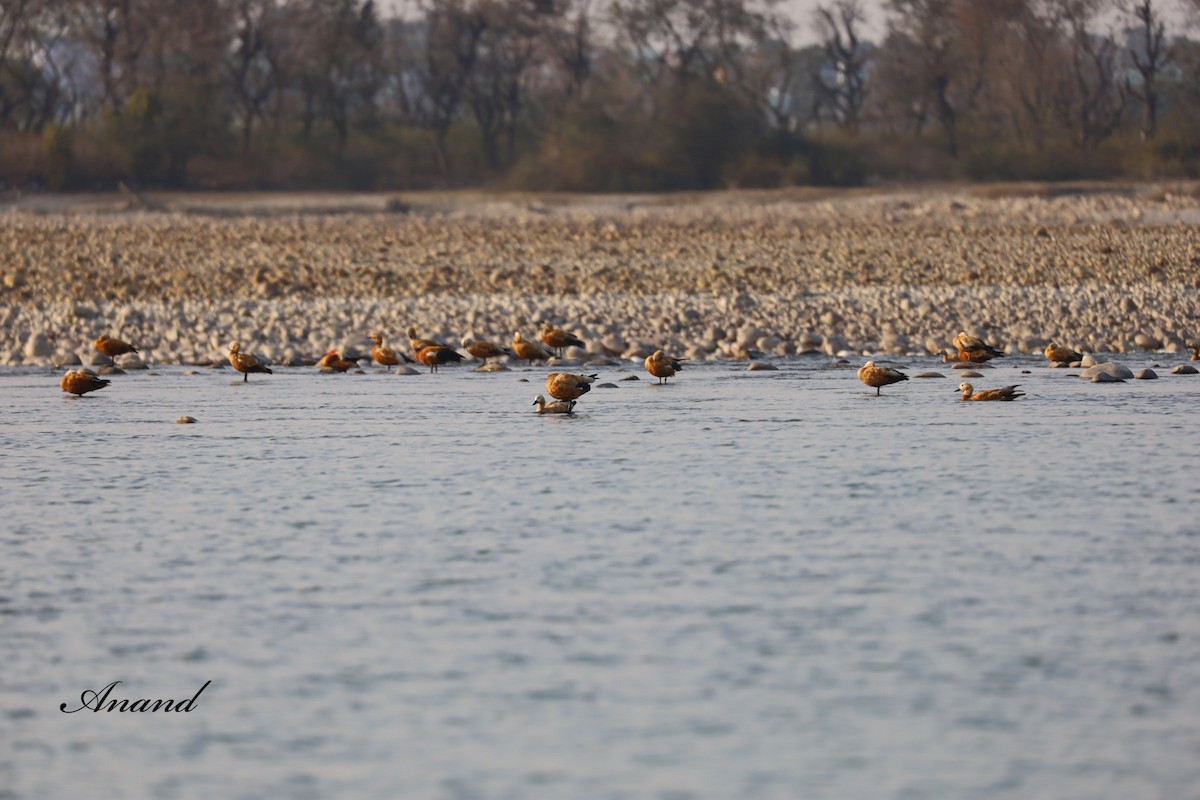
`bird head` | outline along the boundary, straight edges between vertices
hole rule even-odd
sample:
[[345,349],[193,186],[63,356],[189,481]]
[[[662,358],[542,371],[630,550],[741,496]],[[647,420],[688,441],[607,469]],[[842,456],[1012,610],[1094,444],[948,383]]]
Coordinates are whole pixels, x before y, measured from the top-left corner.
[[532,405],[544,405],[546,401],[543,395],[539,394],[536,397]]
[[973,394],[973,385],[969,383],[964,382],[959,385],[959,391],[965,394]]

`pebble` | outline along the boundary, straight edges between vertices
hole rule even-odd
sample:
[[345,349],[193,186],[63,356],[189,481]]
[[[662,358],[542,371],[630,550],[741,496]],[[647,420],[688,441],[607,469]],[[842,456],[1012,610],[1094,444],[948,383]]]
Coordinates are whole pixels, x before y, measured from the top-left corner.
[[965,378],[969,377],[974,378],[983,377],[982,373],[977,372],[972,370],[964,370],[959,373],[959,376]]
[[181,424],[190,424],[198,422],[194,417],[188,416],[181,416],[176,419],[176,423]]
[[473,371],[482,373],[497,372],[510,371],[506,365],[494,362],[488,362],[474,369]]
[[641,379],[636,375],[630,375],[620,379],[620,381],[637,381]]
[[1118,380],[1125,380],[1134,378],[1133,372],[1126,366],[1112,362],[1107,362],[1096,364],[1081,371],[1080,378],[1087,380],[1094,380],[1095,377],[1102,374]]
[[1089,380],[1093,383],[1110,383],[1125,382],[1125,379],[1117,377],[1110,373],[1101,371],[1094,374]]
[[1171,374],[1182,375],[1189,375],[1196,374],[1199,372],[1196,368],[1189,365],[1179,365],[1171,369]]
[[777,371],[778,367],[769,363],[758,361],[752,361],[748,364],[747,371]]
[[1134,378],[1140,380],[1148,380],[1157,379],[1158,377],[1157,373],[1155,373],[1153,369],[1144,368],[1134,372]]
[[923,372],[911,376],[914,378],[943,378],[947,377],[943,374],[938,372]]
[[618,388],[616,384],[608,382],[604,383],[596,384],[596,388],[614,389]]
[[71,352],[67,353],[61,352],[56,352],[52,358],[51,364],[58,368],[69,366],[82,366],[82,361],[76,353]]
[[394,374],[403,376],[423,374],[415,369],[406,365],[399,365],[394,369]]
[[26,341],[23,352],[26,359],[30,359],[53,356],[54,352],[54,347],[49,338],[45,333],[40,332],[32,335]]
[[126,374],[125,370],[119,367],[109,365],[100,367],[95,371],[101,375],[122,375]]

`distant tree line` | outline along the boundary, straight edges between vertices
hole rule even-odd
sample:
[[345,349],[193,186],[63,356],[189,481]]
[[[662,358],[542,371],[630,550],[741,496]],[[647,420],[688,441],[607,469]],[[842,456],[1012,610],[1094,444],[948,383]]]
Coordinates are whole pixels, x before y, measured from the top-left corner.
[[[1182,12],[1166,15],[1165,0],[882,0],[878,10],[863,0],[828,0],[807,20],[791,20],[775,0],[416,0],[412,14],[388,17],[373,0],[0,0],[0,187],[63,189],[107,188],[123,181],[139,186],[389,189],[469,185],[604,191],[860,183],[868,178],[1049,179],[1105,177],[1200,176],[1200,38],[1200,0],[1173,0]],[[868,13],[882,10],[887,28],[879,43],[863,37]]]

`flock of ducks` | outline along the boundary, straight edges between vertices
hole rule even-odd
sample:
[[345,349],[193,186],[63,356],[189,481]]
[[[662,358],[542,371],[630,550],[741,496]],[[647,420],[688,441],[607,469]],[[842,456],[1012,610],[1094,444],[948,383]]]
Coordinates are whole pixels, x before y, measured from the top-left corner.
[[[545,322],[540,335],[541,343],[525,339],[518,330],[508,348],[487,341],[470,339],[462,342],[462,347],[473,357],[485,362],[503,356],[531,361],[545,361],[564,352],[567,347],[582,347],[586,344],[573,334]],[[441,365],[464,361],[463,355],[447,344],[418,336],[415,326],[407,330],[412,356],[385,346],[383,334],[372,332],[372,359],[387,369],[409,363],[421,363],[435,373]],[[549,403],[541,393],[533,400],[539,414],[571,414],[581,396],[590,391],[598,376],[552,372],[546,378],[546,392],[555,400]],[[1004,355],[1002,351],[961,331],[953,340],[953,352],[944,353],[944,360],[977,365]],[[910,380],[904,372],[869,361],[856,371],[858,378],[879,396],[883,387]],[[59,383],[63,391],[79,397],[111,384],[88,368],[68,370]],[[242,352],[238,342],[232,342],[229,351],[229,363],[247,382],[251,373],[273,374],[266,362],[254,354]],[[662,384],[682,370],[684,360],[658,350],[644,360],[645,370]],[[959,387],[963,401],[1011,401],[1026,395],[1015,385],[976,391],[971,383],[962,382]],[[112,337],[101,336],[92,343],[95,350],[108,357],[115,368],[117,355],[141,352],[135,345]],[[324,370],[345,372],[358,366],[356,361],[344,358],[337,350],[330,350],[316,364]],[[1052,364],[1077,362],[1083,357],[1079,352],[1051,343],[1043,353]],[[1200,345],[1191,344],[1191,360],[1200,360]]]

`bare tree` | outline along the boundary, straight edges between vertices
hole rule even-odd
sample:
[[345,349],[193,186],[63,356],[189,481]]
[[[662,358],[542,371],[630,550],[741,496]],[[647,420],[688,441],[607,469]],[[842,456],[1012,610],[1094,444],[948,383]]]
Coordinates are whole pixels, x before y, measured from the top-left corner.
[[1140,85],[1135,86],[1131,81],[1126,81],[1126,90],[1140,101],[1142,109],[1140,134],[1143,141],[1153,139],[1157,131],[1159,102],[1158,78],[1169,61],[1165,37],[1165,25],[1155,8],[1153,0],[1136,0],[1131,5],[1122,7],[1125,13],[1132,16],[1139,24],[1140,40],[1131,48],[1130,56],[1141,79]]
[[421,89],[420,102],[416,104],[418,118],[435,133],[435,153],[440,173],[449,175],[451,166],[447,145],[448,132],[458,113],[478,58],[480,41],[487,26],[487,17],[478,9],[468,4],[469,0],[421,0],[425,18],[425,36],[417,63],[416,75]]
[[[952,98],[952,86],[958,67],[954,59],[953,46],[956,40],[953,0],[887,0],[885,6],[889,12],[890,43],[899,50],[907,50],[908,58],[903,68],[915,82],[920,95],[911,108],[916,120],[925,120],[931,114],[937,120],[946,136],[947,147],[952,157],[958,153],[958,110]],[[909,47],[901,47],[900,40],[907,40]]]
[[226,61],[226,67],[235,107],[235,113],[239,119],[243,152],[249,151],[255,123],[262,117],[269,102],[279,87],[279,76],[272,54],[277,45],[272,36],[277,9],[273,0],[237,0],[235,10],[237,21],[235,44]]
[[830,109],[838,125],[845,130],[857,132],[867,91],[866,74],[869,52],[862,42],[860,32],[866,20],[862,0],[836,0],[832,3],[819,5],[814,13],[816,26],[826,56],[825,69],[817,73],[816,79],[825,107]]
[[1069,50],[1068,69],[1061,82],[1056,103],[1059,117],[1072,133],[1075,143],[1082,148],[1093,147],[1117,131],[1124,118],[1127,104],[1127,91],[1119,76],[1120,48],[1111,36],[1092,33],[1092,27],[1100,4],[1095,0],[1059,0],[1059,7]]

